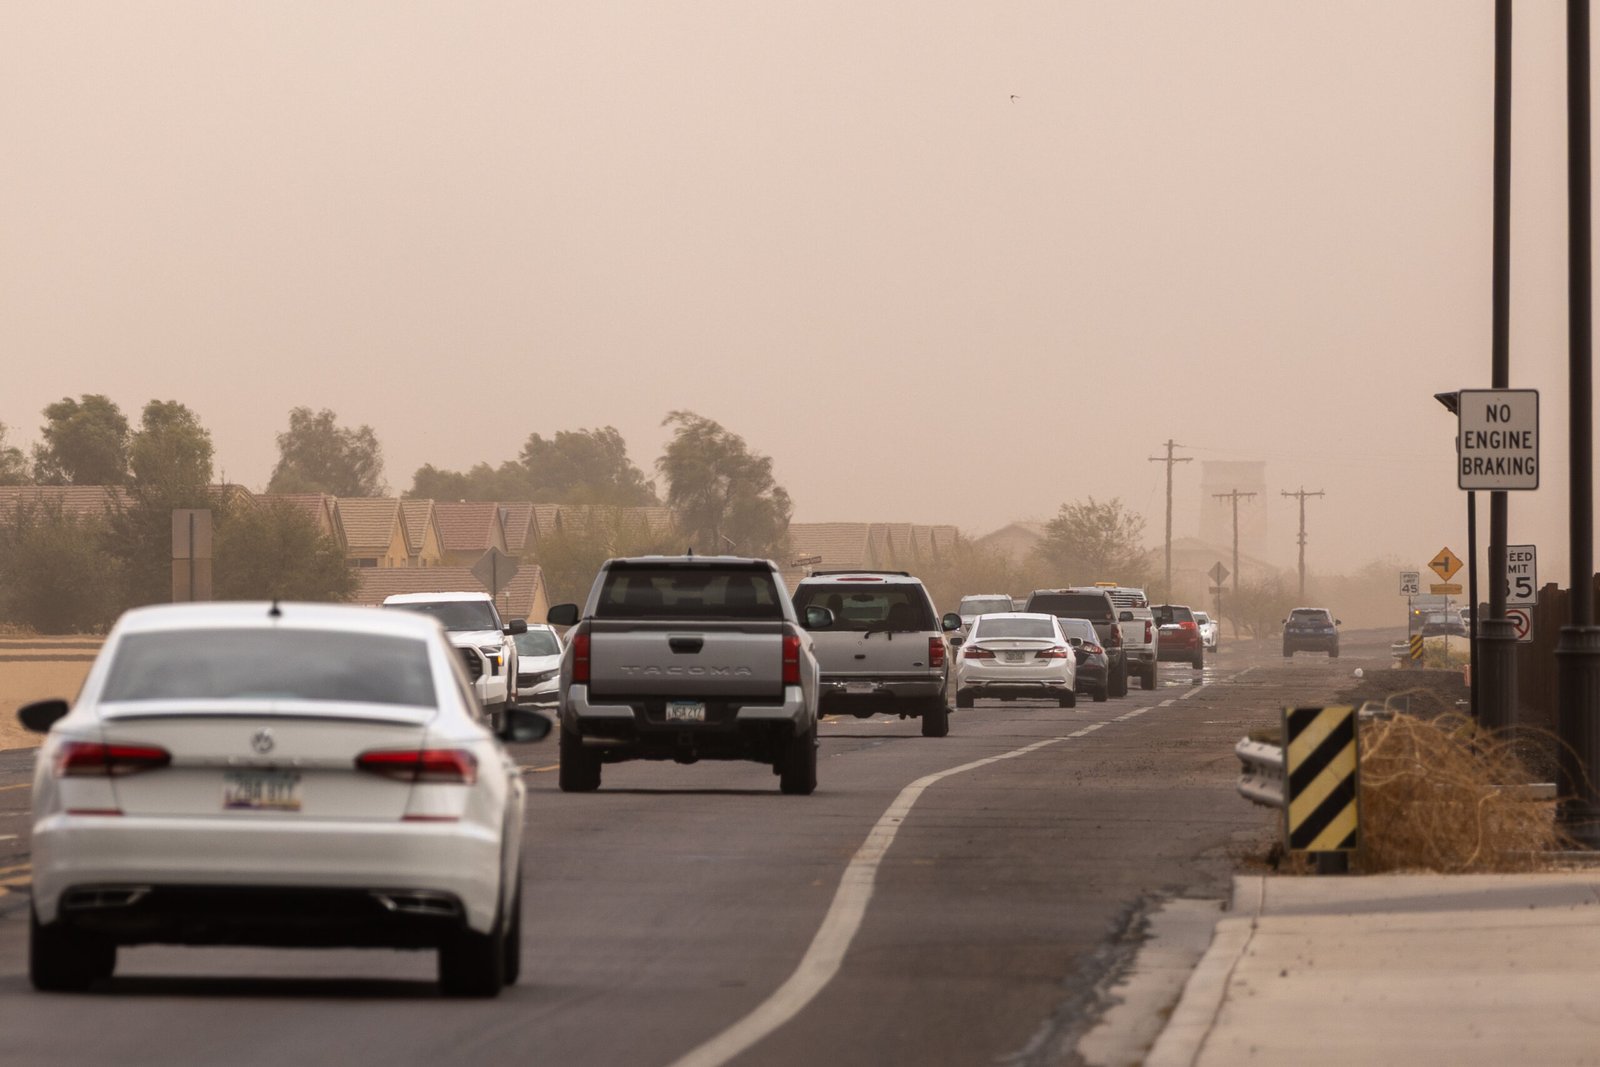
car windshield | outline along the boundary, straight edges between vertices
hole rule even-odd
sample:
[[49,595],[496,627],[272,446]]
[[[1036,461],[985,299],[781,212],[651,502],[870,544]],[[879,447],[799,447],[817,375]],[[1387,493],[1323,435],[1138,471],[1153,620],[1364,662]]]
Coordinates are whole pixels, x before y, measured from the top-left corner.
[[1000,618],[981,618],[975,625],[973,640],[980,640],[1002,638],[1033,638],[1054,639],[1056,635],[1051,621],[1047,619]]
[[559,655],[561,651],[559,641],[552,631],[541,629],[530,629],[526,633],[515,635],[514,640],[519,656],[536,657]]
[[1059,617],[1085,619],[1096,623],[1107,624],[1113,622],[1113,611],[1110,600],[1104,594],[1040,593],[1029,598],[1027,611],[1053,614]]
[[595,612],[595,618],[658,619],[708,619],[784,620],[781,596],[767,568],[636,566],[614,566],[607,573]]
[[965,616],[973,616],[991,613],[1005,613],[1015,610],[1010,597],[968,597],[961,600],[958,609],[958,614]]
[[931,607],[920,585],[908,584],[836,582],[800,585],[795,594],[797,611],[813,606],[828,608],[834,615],[833,631],[888,631],[893,632],[938,630]]
[[501,629],[497,614],[489,601],[470,600],[466,601],[440,601],[388,604],[384,607],[409,611],[430,616],[439,620],[446,630],[459,632],[496,630]]
[[436,700],[427,642],[419,639],[366,633],[254,628],[170,631],[127,635],[119,642],[101,698],[105,701],[258,699],[353,702],[414,706],[432,706]]

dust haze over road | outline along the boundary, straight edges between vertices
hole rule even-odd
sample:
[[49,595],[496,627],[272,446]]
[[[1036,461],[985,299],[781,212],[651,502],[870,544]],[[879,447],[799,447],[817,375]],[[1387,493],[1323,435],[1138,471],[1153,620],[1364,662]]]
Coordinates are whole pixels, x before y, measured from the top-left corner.
[[[1464,539],[1446,416],[1428,398],[1437,390],[1488,383],[1490,18],[1465,18],[1455,0],[1306,7],[1251,0],[1205,5],[923,4],[916,19],[839,2],[639,9],[638,5],[339,4],[77,6],[18,2],[0,10],[0,138],[11,148],[0,168],[0,343],[10,355],[0,418],[26,444],[51,400],[102,391],[131,411],[153,396],[183,400],[211,427],[226,477],[261,487],[289,408],[305,403],[377,429],[397,489],[426,461],[454,469],[512,457],[528,432],[616,424],[643,466],[659,454],[666,411],[688,407],[718,419],[772,457],[801,520],[954,521],[975,534],[1078,498],[1119,496],[1159,526],[1163,471],[1143,458],[1171,435],[1198,458],[1266,461],[1274,562],[1293,560],[1294,505],[1278,489],[1326,488],[1311,530],[1315,570],[1349,570],[1389,553],[1411,564]],[[1565,326],[1559,11],[1526,5],[1517,25],[1512,382],[1561,397]],[[1561,570],[1564,457],[1549,448],[1544,491],[1517,498],[1512,529]],[[1201,493],[1180,473],[1176,529],[1192,533]],[[1036,446],[1065,460],[1057,466],[995,463],[994,455]],[[1564,403],[1546,402],[1545,440],[1562,440]]]

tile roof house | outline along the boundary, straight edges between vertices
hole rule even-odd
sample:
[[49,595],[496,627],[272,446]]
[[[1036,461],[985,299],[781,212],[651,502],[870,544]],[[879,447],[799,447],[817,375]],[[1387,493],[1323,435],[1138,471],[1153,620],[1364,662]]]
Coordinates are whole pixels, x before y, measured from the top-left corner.
[[501,502],[502,521],[505,532],[507,552],[514,557],[520,557],[531,549],[530,540],[533,532],[534,504],[525,502]]
[[119,502],[127,501],[127,490],[116,486],[0,486],[0,521],[7,521],[21,507],[39,506],[60,507],[64,514],[80,519],[105,517]]
[[310,517],[320,532],[335,539],[343,548],[345,535],[336,498],[330,494],[318,493],[282,493],[278,494],[259,494],[255,499],[261,506],[271,506],[279,503],[293,507]]
[[[443,565],[423,568],[391,568],[362,570],[359,575],[360,584],[352,603],[371,606],[380,605],[389,595],[423,592],[485,592],[484,587],[466,566]],[[543,622],[550,608],[540,567],[534,564],[522,563],[504,591],[496,599],[496,606],[505,620],[521,619]]]
[[460,501],[456,502],[435,502],[434,509],[440,530],[444,565],[470,566],[492,547],[508,552],[500,504],[488,501]]
[[338,511],[344,531],[346,561],[359,568],[406,568],[411,564],[410,541],[400,500],[392,497],[374,498],[339,498]]
[[402,498],[401,509],[405,520],[411,563],[413,567],[436,567],[444,562],[443,538],[434,501],[427,499]]

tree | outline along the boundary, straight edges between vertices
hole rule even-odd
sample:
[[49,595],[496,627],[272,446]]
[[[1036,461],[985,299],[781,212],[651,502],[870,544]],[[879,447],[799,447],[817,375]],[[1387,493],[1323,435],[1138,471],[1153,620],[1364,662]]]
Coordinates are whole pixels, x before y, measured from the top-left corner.
[[772,459],[751,452],[742,437],[725,429],[717,421],[683,410],[671,412],[662,424],[675,426],[674,435],[656,466],[668,483],[668,505],[675,511],[680,528],[704,553],[733,552],[749,556],[785,559],[792,506],[788,493],[772,478]]
[[1062,585],[1087,584],[1098,581],[1114,581],[1126,586],[1144,586],[1152,573],[1152,556],[1142,543],[1145,522],[1141,516],[1126,509],[1119,498],[1101,504],[1091,497],[1084,501],[1062,504],[1056,517],[1047,524],[1045,536],[1034,552],[1035,560],[1048,571],[1049,581]]
[[212,480],[214,450],[210,434],[187,406],[176,401],[151,400],[143,409],[140,430],[133,434],[129,454],[129,464],[134,485],[138,490],[169,492],[196,486],[206,487]]
[[114,500],[108,520],[110,535],[108,549],[120,562],[124,584],[122,602],[128,606],[167,602],[171,596],[172,512],[176,509],[204,509],[212,507],[210,489],[213,449],[210,435],[187,405],[174,401],[151,400],[142,411],[140,429],[132,437],[129,462],[134,477],[125,495]]
[[382,479],[382,449],[371,426],[363,425],[355,429],[337,426],[335,413],[327,408],[313,414],[309,407],[296,407],[290,413],[288,430],[276,436],[280,457],[267,487],[269,493],[320,492],[349,497],[380,496],[388,490]]
[[963,537],[959,537],[954,544],[932,561],[919,563],[917,572],[940,612],[954,612],[963,596],[982,593],[1024,594],[1032,588],[1027,572],[1003,552],[991,546],[982,545]]
[[0,619],[48,634],[104,631],[119,613],[118,593],[120,585],[117,560],[105,550],[105,526],[96,519],[81,519],[64,513],[59,505],[19,506],[0,523]]
[[1241,628],[1252,637],[1265,638],[1276,634],[1295,603],[1296,591],[1281,574],[1270,574],[1257,580],[1240,583],[1236,593],[1224,593],[1222,597],[1222,612],[1234,625],[1236,635]]
[[532,495],[527,499],[552,503],[588,503],[633,506],[656,505],[659,501],[654,486],[628,457],[624,439],[615,427],[608,426],[595,430],[559,431],[548,441],[536,433],[529,435],[518,460],[526,472]]
[[265,507],[243,507],[226,513],[217,528],[214,550],[214,592],[217,600],[245,600],[347,601],[355,594],[359,582],[355,571],[348,566],[338,542],[321,532],[312,518],[287,501],[275,501]]
[[9,445],[7,441],[8,429],[4,423],[0,423],[0,485],[20,485],[29,484],[31,480],[28,469],[27,458],[20,448]]
[[575,522],[569,517],[568,524],[558,532],[541,536],[537,548],[537,559],[550,603],[582,602],[588,593],[601,564],[611,557],[663,554],[681,549],[680,537],[674,532],[657,533],[641,516],[630,516],[619,508],[597,506],[575,513],[582,517]]
[[525,500],[547,503],[635,506],[659,504],[654,487],[628,457],[625,441],[613,426],[595,430],[559,431],[548,441],[536,433],[529,435],[518,459],[502,462],[497,468],[482,462],[465,472],[443,470],[428,464],[416,471],[408,497],[447,500]]
[[119,485],[126,481],[128,468],[129,424],[117,405],[103,394],[84,394],[79,401],[69,397],[48,406],[43,411],[46,421],[41,430],[42,442],[34,447],[35,474],[40,484]]

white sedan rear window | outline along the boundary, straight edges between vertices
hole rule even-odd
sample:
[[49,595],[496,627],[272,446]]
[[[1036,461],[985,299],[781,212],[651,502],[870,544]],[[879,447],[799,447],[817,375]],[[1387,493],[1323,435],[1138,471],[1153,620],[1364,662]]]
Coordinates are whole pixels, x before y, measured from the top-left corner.
[[993,618],[981,618],[976,625],[975,640],[1005,638],[1052,639],[1056,636],[1051,621],[1043,619]]
[[436,701],[427,643],[419,639],[352,632],[263,629],[173,631],[127,635],[119,642],[101,701],[240,699],[332,701],[432,707]]

